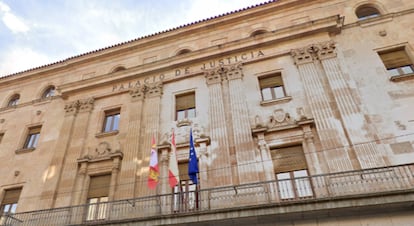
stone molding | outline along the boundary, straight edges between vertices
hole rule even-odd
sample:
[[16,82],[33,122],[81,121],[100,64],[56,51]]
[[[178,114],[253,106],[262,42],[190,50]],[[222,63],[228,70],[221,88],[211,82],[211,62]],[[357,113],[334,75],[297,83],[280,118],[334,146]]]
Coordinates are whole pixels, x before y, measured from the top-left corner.
[[73,101],[64,105],[66,106],[64,107],[66,115],[75,115],[79,112],[90,112],[93,108],[94,102],[94,98],[86,98],[88,99],[84,99]]
[[298,114],[297,120],[293,118],[290,113],[286,112],[282,109],[275,109],[271,115],[270,115],[266,121],[262,121],[261,117],[258,115],[256,115],[254,128],[252,128],[252,132],[255,133],[267,132],[276,131],[301,127],[308,124],[313,124],[314,120],[309,118],[304,115],[302,108],[297,108]]
[[292,56],[294,60],[296,65],[306,64],[307,63],[311,63],[317,60],[323,60],[336,57],[337,55],[335,50],[336,48],[335,43],[332,41],[325,41],[327,42],[323,42],[309,45],[309,46],[303,48],[293,49],[291,51],[291,56]]
[[242,70],[242,65],[243,64],[239,63],[238,64],[226,65],[227,66],[221,65],[216,68],[208,70],[204,70],[204,73],[206,80],[207,85],[210,85],[220,83],[225,80],[241,79],[243,75]]
[[155,83],[145,84],[136,88],[132,89],[130,89],[129,93],[131,96],[133,102],[135,101],[142,100],[146,98],[157,97],[161,96],[163,93],[163,86],[162,82],[157,82]]
[[123,158],[123,154],[120,147],[120,143],[118,148],[113,149],[109,143],[105,141],[103,141],[98,144],[95,149],[91,152],[89,147],[89,153],[85,155],[77,160],[80,165],[83,162],[89,162],[87,163],[93,162],[97,162],[112,159],[112,160],[117,158],[121,160]]

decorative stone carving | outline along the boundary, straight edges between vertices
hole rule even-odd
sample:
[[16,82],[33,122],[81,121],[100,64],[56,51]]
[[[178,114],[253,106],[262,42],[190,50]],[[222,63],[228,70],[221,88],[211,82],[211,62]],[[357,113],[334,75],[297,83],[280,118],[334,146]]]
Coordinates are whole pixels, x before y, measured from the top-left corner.
[[95,150],[95,152],[97,156],[101,156],[107,154],[111,152],[111,149],[109,143],[105,142],[101,142]]
[[299,120],[306,120],[307,118],[307,116],[306,116],[303,108],[301,107],[296,109],[297,111],[297,113]]
[[143,85],[144,86],[140,86],[136,88],[130,90],[129,93],[131,95],[132,101],[143,100],[145,96],[145,92],[147,91],[147,86]]
[[93,108],[94,102],[94,98],[89,98],[85,99],[79,100],[79,112],[88,112],[92,110]]
[[124,154],[120,151],[121,147],[119,143],[117,148],[113,149],[109,143],[105,141],[103,141],[98,144],[96,148],[92,151],[88,148],[89,153],[83,156],[82,158],[78,159],[78,162],[85,162],[104,160],[108,159],[112,159],[118,157],[122,159],[123,155]]
[[329,41],[321,43],[320,43],[316,45],[318,49],[318,51],[316,51],[317,56],[319,60],[322,60],[336,57],[335,44],[333,41]]
[[227,74],[227,78],[228,80],[237,79],[241,79],[243,75],[242,70],[242,64],[237,64],[235,65],[230,65],[228,68]]
[[275,127],[279,126],[284,125],[294,124],[294,122],[290,116],[290,114],[289,113],[285,113],[283,109],[276,109],[270,117],[269,123],[269,127]]
[[205,71],[204,74],[206,79],[206,83],[209,85],[220,83],[221,83],[222,79],[221,78],[221,74],[216,72],[215,70],[208,70],[210,71]]
[[162,84],[161,82],[157,82],[155,83],[147,84],[146,97],[152,97],[161,96],[162,94]]
[[294,60],[296,65],[306,64],[307,63],[311,63],[314,61],[314,57],[313,54],[315,51],[316,50],[312,47],[314,46],[308,46],[310,47],[295,49],[291,50],[291,56],[292,56]]
[[336,57],[335,44],[333,41],[328,41],[324,42],[315,44],[312,44],[304,48],[295,49],[291,50],[291,55],[294,59],[296,65],[306,64],[307,63],[311,63],[315,60],[322,60]]
[[79,101],[78,100],[76,101],[71,102],[67,104],[66,104],[64,108],[66,113],[66,115],[73,115],[77,113],[79,105]]

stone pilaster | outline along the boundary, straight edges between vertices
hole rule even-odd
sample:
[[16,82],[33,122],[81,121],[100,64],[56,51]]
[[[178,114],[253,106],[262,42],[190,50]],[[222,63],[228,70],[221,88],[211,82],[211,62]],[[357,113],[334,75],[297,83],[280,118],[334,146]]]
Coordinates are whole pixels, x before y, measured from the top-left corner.
[[255,148],[252,136],[248,108],[244,91],[245,90],[242,81],[243,74],[242,71],[242,64],[232,65],[227,69],[227,76],[229,87],[230,108],[232,124],[233,137],[238,170],[237,171],[239,175],[239,183],[243,184],[245,183],[254,182],[259,180],[259,173],[260,171],[258,167],[257,157],[255,153]]
[[168,171],[169,171],[168,167],[169,163],[169,154],[171,150],[171,145],[166,144],[168,145],[157,146],[160,154],[161,152],[159,161],[160,179],[160,194],[164,196],[160,196],[161,206],[161,213],[166,214],[172,213],[171,212],[171,196],[168,195],[171,194],[171,189],[169,185]]
[[305,48],[292,50],[291,54],[298,68],[302,81],[310,110],[314,119],[318,134],[321,141],[322,148],[326,155],[328,160],[327,164],[329,165],[330,172],[350,170],[357,167],[353,166],[350,155],[348,148],[349,144],[346,138],[346,135],[340,119],[336,117],[330,103],[333,101],[328,93],[327,87],[324,87],[325,81],[324,75],[320,65],[316,60],[316,54],[317,48],[314,46],[309,46]]
[[352,91],[345,78],[338,61],[334,43],[330,41],[330,42],[321,43],[317,45],[318,50],[316,53],[321,63],[326,74],[329,85],[336,103],[345,128],[351,143],[352,148],[354,149],[357,157],[362,168],[368,168],[384,166],[385,164],[375,144],[371,144],[375,140],[372,134],[366,129],[368,126],[363,114],[362,113]]
[[48,169],[48,173],[46,179],[43,192],[40,198],[45,200],[45,206],[42,208],[51,208],[55,207],[55,203],[57,196],[58,184],[61,179],[63,172],[63,166],[65,162],[65,157],[68,151],[73,129],[76,116],[78,112],[79,106],[79,101],[72,101],[74,102],[67,103],[64,108],[65,110],[65,117],[63,118],[63,122],[55,150]]
[[138,146],[139,151],[138,156],[138,166],[136,183],[137,185],[135,192],[137,197],[143,196],[154,195],[158,192],[155,190],[148,189],[147,184],[151,145],[152,137],[155,137],[157,143],[159,140],[158,133],[159,129],[160,113],[162,89],[162,83],[153,83],[151,84],[146,84],[147,88],[146,87],[145,97],[142,108],[142,119],[140,129],[140,137],[139,135],[140,142]]
[[73,198],[72,199],[72,205],[77,205],[81,204],[82,191],[87,188],[83,187],[83,186],[85,183],[86,178],[88,177],[87,172],[87,167],[88,163],[86,162],[82,162],[80,165],[74,188],[74,192],[72,194]]
[[[195,139],[196,145],[197,143],[199,147],[198,149],[199,165],[199,169],[200,185],[203,190],[205,184],[206,186],[209,182],[208,172],[209,172],[208,162],[209,154],[207,150],[207,145],[211,144],[210,143],[210,138],[206,138],[202,137],[204,138],[199,138]],[[201,195],[201,208],[205,209],[209,209],[209,196],[208,192],[202,192]]]
[[230,153],[228,141],[228,133],[226,123],[226,117],[223,98],[224,99],[222,87],[221,85],[222,79],[226,72],[226,68],[219,68],[219,70],[212,70],[204,72],[209,91],[209,119],[211,143],[210,156],[209,154],[210,162],[209,177],[215,178],[215,180],[209,180],[206,187],[211,187],[229,185],[233,184],[232,181],[232,175]]
[[87,133],[89,124],[90,114],[93,108],[94,102],[94,98],[89,98],[85,99],[78,100],[78,113],[73,127],[72,134],[70,140],[68,144],[68,149],[66,153],[65,160],[63,163],[63,173],[58,186],[57,191],[58,195],[56,201],[56,207],[70,205],[73,201],[71,196],[74,191],[75,184],[78,168],[77,158],[84,155],[84,151],[86,150],[84,145],[88,135]]
[[140,156],[139,149],[140,144],[142,141],[140,135],[142,123],[143,107],[144,100],[145,96],[146,86],[143,86],[130,90],[131,101],[128,107],[128,119],[129,119],[126,136],[124,148],[124,159],[123,163],[122,170],[119,175],[120,179],[123,183],[117,187],[119,192],[115,195],[117,199],[124,199],[133,197],[137,197],[135,193],[137,181],[136,175],[139,170],[138,165],[138,156]]

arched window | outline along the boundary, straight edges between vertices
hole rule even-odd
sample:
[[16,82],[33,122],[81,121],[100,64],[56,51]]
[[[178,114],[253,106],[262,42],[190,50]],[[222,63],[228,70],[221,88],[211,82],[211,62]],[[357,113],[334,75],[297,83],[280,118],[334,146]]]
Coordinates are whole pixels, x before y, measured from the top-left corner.
[[189,49],[183,49],[179,51],[178,51],[176,55],[179,56],[177,55],[187,54],[185,53],[189,53],[192,51]]
[[264,34],[268,32],[267,30],[261,29],[262,30],[257,30],[251,33],[250,36],[251,37],[253,37],[259,35]]
[[119,71],[126,70],[126,68],[122,66],[120,66],[116,67],[116,68],[112,70],[112,73],[118,72]]
[[379,10],[375,7],[371,5],[362,5],[358,7],[355,12],[357,17],[361,20],[376,17],[380,15],[380,14]]
[[20,95],[18,94],[16,94],[12,96],[9,101],[7,106],[9,107],[16,106],[18,104],[20,97]]
[[51,97],[55,95],[55,87],[53,86],[51,86],[47,88],[42,95],[42,98],[46,98]]

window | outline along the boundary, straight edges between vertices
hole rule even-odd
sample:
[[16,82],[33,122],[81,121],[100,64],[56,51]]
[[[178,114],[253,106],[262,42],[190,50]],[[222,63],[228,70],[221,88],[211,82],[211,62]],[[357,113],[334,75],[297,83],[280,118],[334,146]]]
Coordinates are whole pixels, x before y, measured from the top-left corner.
[[1,211],[0,215],[2,215],[2,217],[0,219],[0,224],[3,225],[4,221],[7,219],[3,218],[9,214],[12,214],[16,212],[18,202],[22,188],[16,188],[14,189],[5,190],[5,194],[3,199],[1,203],[0,209]]
[[180,180],[179,185],[175,186],[173,190],[174,194],[173,197],[173,212],[184,212],[193,211],[199,208],[199,203],[198,190],[197,185],[192,182],[188,175],[188,162],[184,163],[179,163],[179,170]]
[[195,92],[179,95],[176,96],[176,119],[177,121],[196,117],[195,97]]
[[191,50],[189,49],[183,49],[179,51],[178,51],[176,55],[176,56],[186,54],[191,52]]
[[297,145],[288,147],[273,149],[271,151],[272,160],[277,181],[278,185],[279,194],[281,199],[292,199],[312,197],[313,193],[312,188],[307,169],[305,156],[304,156],[302,147],[301,145]]
[[378,53],[380,57],[390,76],[396,76],[410,74],[414,73],[414,68],[409,56],[408,56],[404,47],[400,47],[400,48],[389,50],[383,51]]
[[362,20],[379,16],[380,14],[380,13],[377,8],[373,7],[375,6],[367,5],[362,5],[357,8],[355,13],[358,18],[358,19]]
[[110,173],[109,175],[92,176],[90,179],[90,183],[88,192],[87,201],[88,206],[86,212],[86,220],[88,221],[105,219],[107,215],[108,204],[106,203],[110,200],[108,199],[109,193],[109,188],[111,177]]
[[105,112],[105,117],[102,132],[107,132],[118,131],[119,129],[120,113],[120,109],[117,109],[108,111]]
[[270,76],[260,77],[259,79],[259,83],[261,91],[263,101],[274,100],[280,98],[286,97],[283,84],[282,77],[280,73]]
[[46,98],[51,97],[55,95],[55,87],[53,86],[49,86],[51,87],[48,87],[42,95],[42,98]]
[[29,128],[29,131],[24,145],[24,149],[33,149],[37,147],[38,139],[39,141],[41,127],[39,126],[35,127]]
[[4,133],[0,133],[0,143],[1,143],[4,136]]
[[9,107],[16,106],[18,104],[20,97],[20,95],[18,94],[14,94],[16,95],[13,95],[11,99],[9,101],[7,106]]

